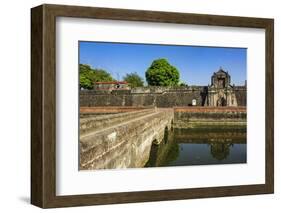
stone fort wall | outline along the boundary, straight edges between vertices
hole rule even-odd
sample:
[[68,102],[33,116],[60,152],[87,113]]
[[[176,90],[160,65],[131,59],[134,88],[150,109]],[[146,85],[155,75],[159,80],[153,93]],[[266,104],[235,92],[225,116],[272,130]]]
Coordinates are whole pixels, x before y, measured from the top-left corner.
[[[190,86],[188,87],[140,87],[129,90],[115,90],[111,91],[91,90],[81,90],[79,96],[80,102],[80,106],[83,107],[111,106],[151,106],[162,107],[185,106],[192,106],[192,100],[195,99],[197,106],[203,106],[208,93],[208,86]],[[234,89],[237,98],[238,106],[246,106],[246,87],[242,86],[235,86]]]
[[245,86],[235,86],[234,89],[235,94],[237,101],[238,106],[246,106],[247,104],[247,91]]

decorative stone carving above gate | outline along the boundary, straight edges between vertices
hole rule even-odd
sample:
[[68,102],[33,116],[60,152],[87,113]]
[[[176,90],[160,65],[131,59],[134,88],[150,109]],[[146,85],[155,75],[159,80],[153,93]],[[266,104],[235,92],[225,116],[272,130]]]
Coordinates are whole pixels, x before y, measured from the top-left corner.
[[231,82],[231,76],[225,71],[221,68],[211,76],[211,86],[208,87],[208,92],[206,100],[204,105],[207,106],[238,106],[235,94],[234,88],[235,87],[230,84]]

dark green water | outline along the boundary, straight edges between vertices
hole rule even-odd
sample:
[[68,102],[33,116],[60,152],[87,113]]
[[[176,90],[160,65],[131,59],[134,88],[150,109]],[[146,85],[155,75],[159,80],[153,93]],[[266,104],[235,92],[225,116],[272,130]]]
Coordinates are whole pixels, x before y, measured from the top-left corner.
[[224,129],[220,128],[188,129],[175,129],[172,131],[166,131],[164,139],[160,145],[152,145],[149,159],[145,167],[174,166],[201,165],[222,164],[245,163],[247,162],[246,141],[246,127],[242,128],[238,127]]

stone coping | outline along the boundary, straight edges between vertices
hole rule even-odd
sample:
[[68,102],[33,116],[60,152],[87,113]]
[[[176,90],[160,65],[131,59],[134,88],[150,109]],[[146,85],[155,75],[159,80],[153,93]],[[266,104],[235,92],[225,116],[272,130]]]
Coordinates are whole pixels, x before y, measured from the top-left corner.
[[124,112],[137,111],[139,110],[152,109],[156,107],[152,106],[144,107],[140,106],[103,106],[99,107],[80,107],[80,113],[113,113]]
[[211,107],[205,106],[207,107],[174,107],[174,112],[195,112],[193,113],[200,112],[214,112],[218,113],[223,112],[245,112],[246,114],[247,110],[246,107],[215,107]]

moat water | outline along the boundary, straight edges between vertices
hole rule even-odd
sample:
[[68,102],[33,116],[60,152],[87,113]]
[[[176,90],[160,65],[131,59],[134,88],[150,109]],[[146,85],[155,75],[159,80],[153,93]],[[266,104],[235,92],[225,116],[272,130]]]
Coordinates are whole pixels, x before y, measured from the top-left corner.
[[182,166],[195,165],[227,164],[242,163],[247,163],[246,128],[247,127],[237,127],[224,129],[220,128],[180,129],[175,129],[172,131],[166,131],[165,136],[161,144],[157,145],[152,145],[149,159],[145,166],[146,167]]

